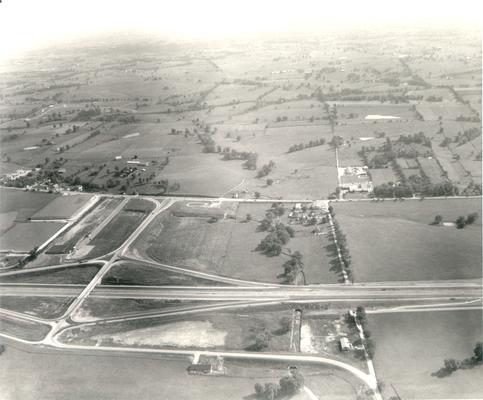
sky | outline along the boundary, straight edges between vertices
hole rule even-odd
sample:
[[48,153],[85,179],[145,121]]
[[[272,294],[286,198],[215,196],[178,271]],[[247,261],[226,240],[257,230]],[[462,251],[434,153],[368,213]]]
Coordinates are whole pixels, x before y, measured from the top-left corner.
[[3,0],[0,4],[0,59],[13,56],[24,51],[53,43],[99,33],[126,30],[142,31],[169,38],[216,38],[249,34],[272,33],[291,31],[301,32],[316,29],[344,29],[348,27],[371,27],[404,23],[427,25],[431,24],[468,26],[480,23],[483,9],[481,0],[398,0],[254,0],[87,0]]

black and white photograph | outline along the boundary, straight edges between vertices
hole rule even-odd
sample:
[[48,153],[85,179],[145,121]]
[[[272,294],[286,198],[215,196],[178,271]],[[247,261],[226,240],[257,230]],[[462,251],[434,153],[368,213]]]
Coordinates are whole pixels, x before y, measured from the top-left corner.
[[482,46],[483,6],[480,1],[288,0],[0,0],[0,400],[483,400],[482,127]]

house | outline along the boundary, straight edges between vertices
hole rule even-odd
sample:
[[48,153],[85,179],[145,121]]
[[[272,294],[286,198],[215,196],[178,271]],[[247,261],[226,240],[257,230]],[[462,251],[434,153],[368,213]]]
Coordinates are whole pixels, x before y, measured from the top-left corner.
[[340,343],[339,343],[341,352],[342,351],[348,351],[353,349],[353,347],[348,338],[346,337],[341,337],[340,339]]
[[194,375],[207,375],[211,374],[216,375],[222,375],[225,373],[224,360],[220,355],[215,358],[210,357],[202,363],[195,362],[189,366],[187,370],[189,374]]
[[346,190],[350,192],[370,192],[374,189],[372,183],[369,179],[369,176],[366,174],[345,174],[340,177],[341,182],[340,187],[341,189]]

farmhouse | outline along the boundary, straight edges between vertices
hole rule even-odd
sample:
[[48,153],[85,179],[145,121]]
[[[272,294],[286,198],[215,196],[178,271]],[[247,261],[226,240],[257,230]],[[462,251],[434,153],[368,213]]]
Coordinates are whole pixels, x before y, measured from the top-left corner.
[[342,190],[346,190],[350,192],[371,192],[373,189],[373,185],[371,181],[367,172],[368,168],[366,167],[348,167],[343,169],[342,173],[340,176],[340,187]]
[[347,337],[342,337],[341,336],[339,346],[340,344],[340,350],[343,351],[347,351],[352,350],[353,346],[352,345]]
[[199,363],[194,363],[189,366],[187,370],[190,375],[207,375],[211,374],[220,375],[225,374],[224,361],[223,357],[217,356],[216,359],[210,360],[209,362]]

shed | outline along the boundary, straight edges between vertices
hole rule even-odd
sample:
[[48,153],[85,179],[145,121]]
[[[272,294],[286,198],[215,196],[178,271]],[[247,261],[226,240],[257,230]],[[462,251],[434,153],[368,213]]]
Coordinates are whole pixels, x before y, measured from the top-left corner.
[[352,345],[347,337],[341,337],[340,340],[340,347],[341,351],[348,351],[352,349]]
[[209,374],[212,372],[212,365],[210,364],[192,364],[187,368],[188,373],[192,375]]

